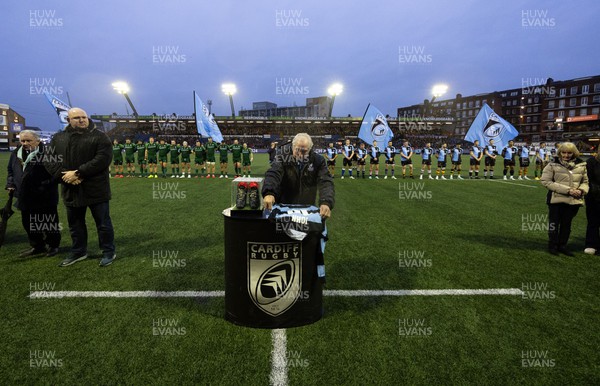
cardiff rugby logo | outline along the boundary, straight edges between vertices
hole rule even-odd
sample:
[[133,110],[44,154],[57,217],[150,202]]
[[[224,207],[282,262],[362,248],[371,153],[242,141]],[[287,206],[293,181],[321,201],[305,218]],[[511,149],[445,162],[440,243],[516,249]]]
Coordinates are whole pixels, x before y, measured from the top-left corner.
[[386,120],[384,116],[378,113],[372,124],[371,129],[372,138],[380,143],[386,139],[389,128]]
[[247,246],[248,268],[248,289],[250,297],[256,306],[266,313],[272,316],[280,315],[292,307],[299,297],[302,284],[301,253],[301,242],[264,243],[248,242]]
[[501,136],[505,130],[505,127],[501,121],[501,118],[496,114],[492,113],[489,117],[486,125],[483,130],[483,133],[487,144],[491,138],[495,140]]

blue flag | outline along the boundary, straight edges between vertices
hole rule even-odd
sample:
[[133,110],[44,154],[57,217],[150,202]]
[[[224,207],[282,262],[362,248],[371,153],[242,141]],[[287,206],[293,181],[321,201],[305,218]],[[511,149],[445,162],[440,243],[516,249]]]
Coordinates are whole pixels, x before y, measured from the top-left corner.
[[68,118],[68,111],[71,107],[66,103],[61,100],[55,96],[48,93],[44,93],[47,99],[57,113],[58,117],[63,129],[68,125],[67,116]]
[[501,149],[507,146],[509,140],[511,140],[519,134],[514,126],[494,112],[485,102],[471,125],[464,139],[465,140],[473,143],[475,140],[479,140],[480,146],[485,146],[489,144],[489,140],[494,140],[494,145]]
[[212,114],[210,114],[208,108],[194,91],[195,100],[194,101],[194,109],[197,128],[199,134],[204,137],[211,137],[215,142],[220,143],[223,141],[223,137],[219,128]]
[[371,146],[374,140],[378,142],[378,146],[386,147],[388,141],[392,140],[393,136],[393,132],[389,126],[385,117],[377,108],[369,104],[363,118],[358,135],[359,138]]

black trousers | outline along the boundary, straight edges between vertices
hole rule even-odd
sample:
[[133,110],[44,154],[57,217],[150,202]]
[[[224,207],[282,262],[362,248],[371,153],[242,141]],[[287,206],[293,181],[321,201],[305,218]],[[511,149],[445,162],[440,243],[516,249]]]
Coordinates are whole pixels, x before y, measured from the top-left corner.
[[549,210],[549,227],[548,231],[549,241],[549,249],[556,249],[565,247],[568,241],[571,231],[571,226],[573,218],[575,217],[579,209],[580,205],[571,205],[563,203],[557,204],[548,204]]
[[600,203],[588,201],[586,204],[586,209],[587,225],[585,245],[586,248],[593,248],[600,251]]
[[66,207],[71,238],[73,243],[72,248],[73,255],[82,255],[87,254],[87,249],[88,235],[86,222],[85,220],[87,208],[89,208],[96,225],[98,236],[99,246],[102,251],[103,255],[111,255],[115,252],[114,239],[114,232],[112,223],[109,212],[109,201],[104,202],[82,207]]
[[46,245],[51,248],[58,248],[60,244],[62,226],[59,221],[57,209],[57,205],[49,208],[26,210],[21,210],[22,225],[27,233],[30,245],[34,248],[39,249],[44,249]]

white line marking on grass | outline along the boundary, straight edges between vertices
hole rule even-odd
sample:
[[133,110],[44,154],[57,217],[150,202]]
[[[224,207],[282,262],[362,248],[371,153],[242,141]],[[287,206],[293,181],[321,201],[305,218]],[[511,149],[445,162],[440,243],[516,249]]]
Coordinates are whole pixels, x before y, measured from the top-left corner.
[[33,299],[40,298],[166,298],[189,297],[225,297],[225,291],[31,291],[29,297]]
[[271,334],[273,345],[271,361],[271,365],[270,384],[277,386],[287,386],[288,382],[287,344],[286,329],[273,329]]
[[[225,297],[225,291],[30,291],[29,299],[66,298],[172,298],[189,297],[193,298],[202,297]],[[496,289],[447,289],[401,290],[324,290],[324,296],[333,297],[356,297],[379,296],[441,296],[450,295],[455,296],[460,295],[464,296],[483,295],[510,295],[519,296],[524,294],[522,290],[517,288],[500,288]]]
[[489,180],[489,181],[501,183],[508,184],[510,184],[524,187],[531,188],[538,188],[538,186],[534,185],[529,185],[518,183],[511,182],[500,180]]
[[447,289],[425,290],[328,290],[324,291],[324,296],[356,297],[379,296],[436,296],[451,295],[455,296],[460,295],[510,295],[519,296],[524,294],[522,290],[517,288],[509,288],[505,289],[499,288],[501,289]]

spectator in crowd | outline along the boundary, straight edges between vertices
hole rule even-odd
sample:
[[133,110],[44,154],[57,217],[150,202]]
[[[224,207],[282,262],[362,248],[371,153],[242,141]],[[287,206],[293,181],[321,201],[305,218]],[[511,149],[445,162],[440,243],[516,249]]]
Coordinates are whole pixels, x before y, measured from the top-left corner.
[[589,183],[589,193],[585,196],[586,206],[587,227],[584,252],[588,254],[600,254],[600,153],[587,160],[587,172]]
[[31,248],[20,253],[19,257],[26,257],[44,254],[49,257],[57,254],[61,239],[60,226],[57,209],[58,201],[58,180],[53,179],[44,166],[45,154],[45,145],[41,143],[39,135],[34,131],[22,130],[19,136],[21,145],[12,152],[9,161],[6,189],[13,192],[16,199],[16,206],[21,212],[22,224],[27,234]]
[[573,143],[567,142],[561,144],[557,151],[557,156],[544,168],[540,182],[548,189],[547,202],[549,209],[549,252],[554,255],[562,253],[568,256],[575,256],[566,247],[571,231],[571,224],[579,209],[583,205],[584,197],[588,191],[588,179],[586,167],[586,163],[579,158],[579,152]]
[[103,267],[111,264],[115,258],[114,233],[109,211],[109,202],[111,195],[109,176],[109,166],[112,159],[112,146],[110,140],[105,133],[97,130],[85,111],[79,108],[73,108],[68,111],[69,125],[63,130],[53,136],[50,147],[53,152],[53,159],[47,165],[48,170],[54,177],[62,180],[62,195],[67,211],[68,222],[72,241],[72,254],[61,263],[60,267],[65,267],[87,258],[87,228],[85,220],[87,208],[89,208],[96,224],[99,243],[103,256],[99,265]]

